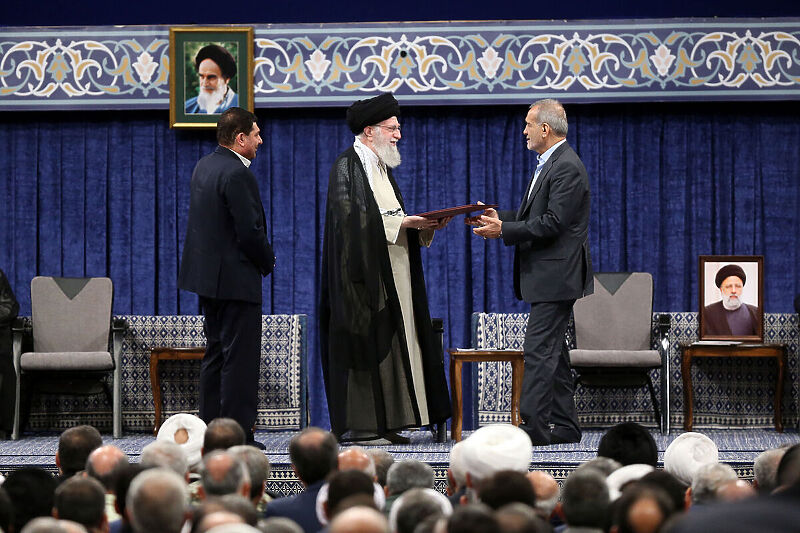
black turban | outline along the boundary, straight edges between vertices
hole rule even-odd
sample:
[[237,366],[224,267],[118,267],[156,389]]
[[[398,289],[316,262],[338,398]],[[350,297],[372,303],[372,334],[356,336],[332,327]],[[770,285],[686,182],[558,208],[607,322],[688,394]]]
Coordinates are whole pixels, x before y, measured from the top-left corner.
[[738,265],[733,264],[729,264],[721,268],[717,273],[715,279],[716,286],[719,288],[724,280],[731,276],[735,276],[741,279],[743,286],[746,282],[746,276],[744,270]]
[[400,110],[398,102],[391,93],[385,93],[369,99],[357,101],[347,109],[346,120],[349,128],[356,135],[361,133],[365,127],[377,124],[389,118],[400,115]]
[[233,78],[237,71],[236,63],[230,52],[222,46],[214,44],[210,44],[200,49],[197,54],[195,60],[195,65],[198,70],[201,62],[206,59],[210,59],[218,65],[224,78],[229,79]]

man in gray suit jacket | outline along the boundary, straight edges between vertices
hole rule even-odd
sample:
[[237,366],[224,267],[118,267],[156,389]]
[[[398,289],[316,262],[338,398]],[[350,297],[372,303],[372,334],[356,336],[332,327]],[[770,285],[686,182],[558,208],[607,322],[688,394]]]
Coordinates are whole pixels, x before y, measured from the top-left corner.
[[565,333],[575,300],[593,292],[593,274],[588,243],[588,225],[590,210],[590,196],[587,172],[579,157],[566,142],[567,122],[565,111],[558,101],[549,99],[535,102],[527,113],[524,133],[527,138],[527,148],[539,154],[538,164],[517,212],[488,210],[471,222],[479,226],[473,230],[475,234],[488,238],[501,238],[506,245],[515,247],[514,270],[514,286],[517,297],[529,303],[531,307],[524,342],[525,373],[520,401],[521,426],[529,435],[534,445],[581,441],[581,431],[577,421],[573,397],[574,389],[565,337]]
[[250,443],[260,447],[254,440],[252,429],[256,419],[258,397],[257,393],[261,349],[261,329],[262,277],[273,271],[274,255],[266,236],[266,221],[255,176],[249,168],[262,141],[255,114],[235,106],[222,114],[217,125],[217,138],[219,145],[214,152],[202,158],[195,167],[191,181],[190,209],[179,277],[179,288],[198,294],[204,314],[204,329],[207,345],[200,372],[200,417],[207,423],[218,417],[233,418],[243,427]]

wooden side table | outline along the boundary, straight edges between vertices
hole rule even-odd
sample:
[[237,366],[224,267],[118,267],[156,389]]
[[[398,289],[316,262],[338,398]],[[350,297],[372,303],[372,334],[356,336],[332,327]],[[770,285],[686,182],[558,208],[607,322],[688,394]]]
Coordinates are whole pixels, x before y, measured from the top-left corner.
[[682,354],[682,374],[684,397],[684,428],[687,432],[692,430],[693,422],[693,393],[691,377],[691,363],[694,357],[764,357],[775,358],[777,365],[777,376],[775,386],[774,409],[774,416],[775,428],[777,432],[783,432],[782,409],[783,383],[787,361],[786,344],[751,344],[717,345],[683,344],[680,347]]
[[511,362],[512,368],[511,413],[512,424],[518,426],[520,422],[519,404],[524,368],[523,352],[508,350],[464,350],[452,349],[448,350],[450,357],[449,365],[452,405],[451,436],[456,441],[461,441],[463,408],[462,391],[462,362],[479,362],[483,361],[496,362]]
[[202,359],[205,353],[205,346],[199,347],[155,347],[151,348],[150,362],[150,372],[151,386],[153,394],[154,408],[155,414],[154,435],[157,435],[159,429],[162,422],[162,400],[158,367],[160,361],[165,360],[198,360]]

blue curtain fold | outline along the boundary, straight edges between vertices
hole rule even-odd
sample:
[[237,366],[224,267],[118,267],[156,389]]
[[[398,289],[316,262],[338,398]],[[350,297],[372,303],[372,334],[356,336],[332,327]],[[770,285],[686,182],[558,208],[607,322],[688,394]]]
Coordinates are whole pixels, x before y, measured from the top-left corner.
[[[795,102],[569,106],[569,141],[586,163],[592,190],[590,241],[596,271],[648,271],[654,274],[657,311],[697,310],[697,256],[701,254],[764,254],[766,312],[791,312],[793,297],[800,289],[800,105]],[[115,284],[115,314],[198,314],[197,297],[177,290],[177,276],[188,209],[190,176],[195,162],[215,147],[213,131],[169,130],[166,112],[106,113],[5,113],[0,119],[0,265],[9,277],[25,315],[30,313],[29,280],[35,275],[110,276]],[[327,411],[318,356],[316,321],[322,234],[329,167],[337,155],[353,141],[341,110],[258,110],[263,142],[252,168],[258,179],[276,258],[276,270],[263,284],[263,313],[307,313],[310,327],[309,368],[311,423],[327,426]],[[535,155],[527,151],[522,133],[526,108],[515,106],[403,108],[401,151],[404,161],[395,174],[410,214],[480,200],[516,210],[535,163]],[[512,250],[499,242],[475,238],[459,217],[437,235],[430,249],[422,251],[432,316],[445,318],[445,348],[470,345],[470,314],[475,311],[525,312],[526,306],[512,296]]]

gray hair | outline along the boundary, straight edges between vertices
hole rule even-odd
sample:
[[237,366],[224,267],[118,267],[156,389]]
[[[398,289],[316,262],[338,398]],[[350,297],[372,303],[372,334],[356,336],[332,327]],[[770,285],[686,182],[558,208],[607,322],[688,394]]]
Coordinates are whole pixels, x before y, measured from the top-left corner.
[[606,477],[623,466],[618,460],[606,457],[598,456],[578,466],[575,470],[579,470],[583,468],[593,468],[603,473]]
[[52,517],[37,517],[28,522],[22,529],[20,533],[88,533],[85,527],[75,522],[66,520],[59,520]]
[[387,487],[389,495],[394,495],[401,494],[406,491],[413,488],[433,488],[434,482],[434,473],[431,466],[418,460],[405,460],[405,461],[394,463],[389,469],[387,476]]
[[539,124],[547,123],[555,135],[559,137],[566,137],[568,130],[568,125],[566,113],[562,105],[558,100],[552,99],[543,99],[535,102],[530,106],[530,110],[537,106],[536,118]]
[[176,473],[180,476],[184,477],[188,470],[188,463],[184,452],[181,446],[175,442],[158,440],[149,444],[142,449],[140,458],[140,462],[143,466],[150,467],[163,467],[168,468]]
[[567,477],[562,490],[562,504],[565,520],[569,527],[604,527],[611,505],[609,491],[604,474],[595,468],[585,468],[579,471],[574,471]]
[[[233,493],[240,491],[244,484],[251,482],[245,465],[241,460],[227,451],[215,450],[204,457],[201,470],[201,484],[206,495],[209,496],[220,496]],[[229,462],[222,478],[216,478],[210,471],[209,467],[213,462],[224,459],[225,457]]]
[[129,511],[133,530],[137,533],[149,533],[155,531],[166,533],[179,533],[185,521],[185,513],[187,502],[187,493],[185,481],[177,474],[171,470],[164,468],[155,468],[143,472],[136,476],[131,483],[126,499],[126,507]]
[[282,517],[270,517],[259,522],[258,529],[263,533],[303,533],[303,529],[294,521],[288,518]]
[[777,448],[764,451],[755,458],[754,465],[754,479],[760,492],[769,493],[777,487],[777,471],[779,463],[786,452],[786,448]]
[[716,495],[717,489],[726,482],[739,479],[736,473],[729,465],[722,463],[710,463],[699,468],[695,474],[691,485],[692,499],[692,504],[700,504],[713,502],[717,499]]
[[271,467],[269,460],[259,449],[249,445],[237,445],[226,450],[234,457],[240,460],[245,466],[248,472],[251,484],[250,497],[254,498],[261,495],[265,484],[270,475]]
[[385,486],[387,482],[387,476],[389,468],[394,464],[394,457],[387,451],[381,448],[371,448],[366,450],[367,455],[371,457],[375,466],[377,481],[381,486]]

